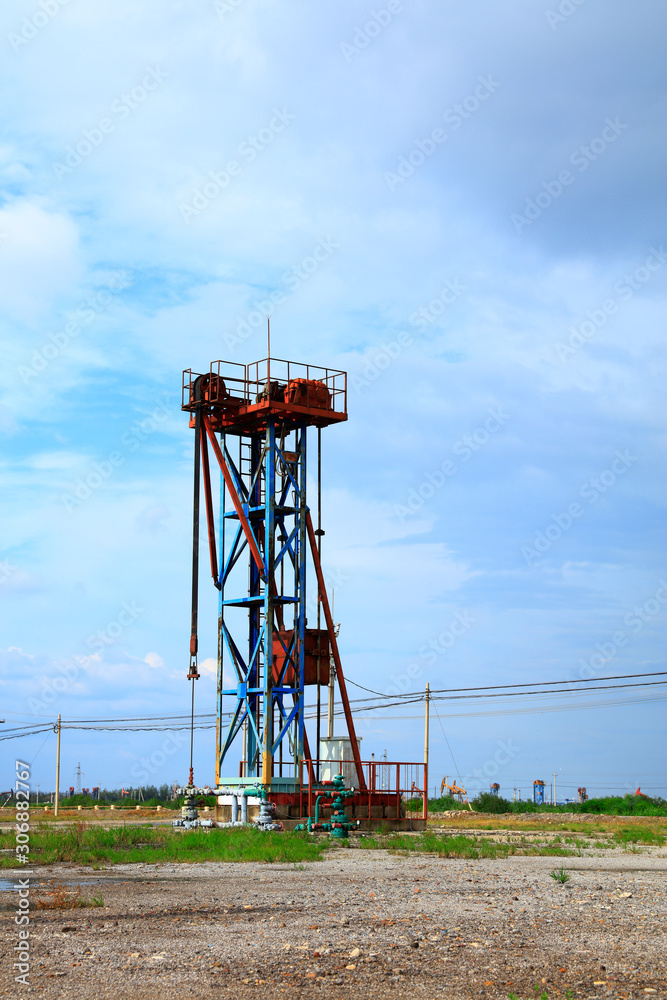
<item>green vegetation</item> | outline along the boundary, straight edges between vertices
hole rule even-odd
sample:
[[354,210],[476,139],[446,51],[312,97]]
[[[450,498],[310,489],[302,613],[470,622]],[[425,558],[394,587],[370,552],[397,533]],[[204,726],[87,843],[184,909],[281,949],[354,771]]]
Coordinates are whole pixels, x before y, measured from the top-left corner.
[[426,853],[435,854],[440,857],[460,857],[468,859],[488,858],[492,859],[501,858],[516,854],[546,856],[570,856],[576,853],[562,847],[545,844],[529,844],[497,842],[485,837],[479,837],[467,835],[443,835],[428,831],[418,835],[396,833],[383,836],[364,837],[358,842],[361,849],[384,849],[394,853],[402,853],[406,855],[413,853]]
[[[475,812],[524,814],[529,813],[579,813],[624,816],[667,816],[667,801],[661,798],[638,797],[634,795],[616,796],[590,799],[584,803],[570,803],[553,806],[548,804],[538,805],[530,801],[520,802],[513,802],[487,792],[482,792],[471,802],[472,808]],[[428,808],[430,813],[467,809],[466,805],[459,802],[451,796],[429,799]],[[422,800],[418,798],[406,802],[406,808],[410,811],[422,812]]]
[[[441,812],[455,810],[468,809],[467,805],[462,803],[450,796],[444,796],[434,799],[429,799],[428,804],[429,812]],[[406,802],[406,811],[413,812],[421,813],[423,807],[421,798],[412,798]]]
[[[231,862],[279,862],[296,863],[319,860],[323,851],[332,848],[329,840],[310,837],[306,834],[271,832],[263,832],[250,828],[181,831],[166,827],[135,825],[106,829],[84,823],[78,823],[68,828],[53,828],[42,823],[30,832],[30,866],[60,862],[88,864],[98,867],[116,863],[144,863],[224,861]],[[0,850],[9,851],[0,855],[0,868],[15,868],[14,830],[0,833]]]
[[[539,984],[534,984],[533,989],[534,997],[538,1000],[548,1000],[549,992]],[[517,994],[512,992],[508,994],[508,1000],[520,1000]],[[572,992],[568,989],[565,994],[566,1000],[572,1000]]]
[[561,883],[565,883],[570,880],[570,876],[565,870],[562,865],[560,869],[555,869],[548,874],[555,880]]
[[511,811],[517,813],[545,812],[550,813],[579,813],[617,815],[656,816],[667,816],[667,801],[661,798],[644,798],[629,794],[624,796],[612,796],[601,798],[594,798],[582,803],[569,803],[556,806],[548,805],[536,805],[532,802],[510,803]]
[[[156,796],[142,799],[118,795],[114,792],[102,792],[99,799],[94,799],[89,795],[60,796],[60,807],[61,813],[70,810],[75,810],[79,805],[85,810],[91,810],[97,807],[101,812],[108,811],[112,804],[116,811],[143,809],[154,810],[156,806],[161,806],[163,810],[180,810],[185,798],[181,796],[175,799]],[[52,817],[53,803],[42,796],[38,805],[31,799],[31,808],[34,816],[40,815],[43,809],[49,809]],[[216,799],[214,795],[197,797],[196,804],[199,808],[204,806],[215,807]],[[7,807],[13,808],[10,800]],[[49,818],[48,812],[44,818]]]
[[488,792],[483,792],[478,794],[472,803],[473,809],[476,811],[496,814],[497,813],[507,813],[513,811],[512,807],[513,805],[510,801],[506,799]]
[[615,841],[622,845],[627,847],[631,844],[641,844],[647,846],[664,846],[667,840],[666,836],[646,828],[628,826],[614,832],[613,836]]
[[[61,808],[81,806],[88,809],[97,804],[101,808],[112,803],[118,808],[125,807],[133,808],[137,805],[144,806],[153,806],[160,805],[164,808],[178,808],[179,804],[173,799],[173,787],[163,783],[160,787],[152,785],[135,788],[99,789],[98,798],[93,799],[90,789],[86,790],[88,794],[81,794],[69,796],[61,795],[60,802]],[[43,790],[38,804],[36,791],[30,792],[30,801],[32,806],[41,806],[52,805],[52,792]]]

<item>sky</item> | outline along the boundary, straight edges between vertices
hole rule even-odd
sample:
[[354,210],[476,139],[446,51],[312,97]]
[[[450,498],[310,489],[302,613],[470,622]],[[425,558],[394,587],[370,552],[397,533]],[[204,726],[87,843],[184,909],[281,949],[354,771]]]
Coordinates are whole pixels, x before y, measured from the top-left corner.
[[[0,728],[63,719],[127,718],[188,712],[192,437],[179,401],[182,369],[205,371],[216,358],[246,363],[266,356],[265,315],[271,313],[272,354],[349,372],[349,421],[323,431],[323,560],[334,590],[343,666],[348,680],[380,692],[599,678],[665,670],[664,404],[665,166],[664,3],[609,0],[304,2],[257,0],[16,0],[0,12],[3,125],[0,135],[0,308],[2,336],[0,430]],[[532,699],[432,702],[429,785],[457,774],[473,794],[496,780],[507,798],[557,774],[558,796],[642,790],[667,797],[662,687]],[[185,782],[189,760],[183,735],[62,730],[61,788],[72,785],[79,761],[85,786]],[[423,754],[423,704],[356,716],[363,756],[418,762]],[[32,763],[32,783],[54,788],[55,735],[0,742],[0,786],[11,787],[16,755]],[[197,709],[214,710],[217,600],[203,568]],[[213,780],[213,733],[196,734],[195,773],[201,785]]]

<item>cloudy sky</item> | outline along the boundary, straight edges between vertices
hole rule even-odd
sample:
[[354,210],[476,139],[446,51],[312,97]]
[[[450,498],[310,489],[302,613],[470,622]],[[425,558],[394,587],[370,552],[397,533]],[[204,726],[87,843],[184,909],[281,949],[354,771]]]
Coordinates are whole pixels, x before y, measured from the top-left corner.
[[[571,680],[664,670],[665,581],[664,496],[664,295],[667,259],[664,205],[664,5],[657,0],[503,0],[393,0],[370,4],[252,0],[15,0],[0,12],[4,122],[0,139],[0,307],[2,316],[0,713],[8,726],[64,718],[126,717],[187,712],[192,437],[180,408],[181,369],[207,370],[212,359],[250,362],[266,355],[263,315],[272,312],[272,353],[350,372],[349,422],[323,433],[325,561],[334,589],[344,666],[350,679],[379,691]],[[431,785],[456,772],[475,790],[497,779],[505,795],[558,773],[559,794],[643,789],[665,795],[662,687],[507,701],[439,701],[432,722]],[[186,779],[187,751],[163,735],[64,731],[62,787],[80,760],[86,785],[136,785],[142,757],[151,759],[151,782]],[[359,721],[364,755],[416,761],[423,751],[422,705]],[[10,786],[16,750],[34,762],[33,780],[52,789],[55,737],[1,743],[0,786]],[[206,673],[197,686],[198,708],[214,705],[215,591],[205,586],[200,642]],[[213,736],[197,736],[196,769],[201,783],[213,779]]]

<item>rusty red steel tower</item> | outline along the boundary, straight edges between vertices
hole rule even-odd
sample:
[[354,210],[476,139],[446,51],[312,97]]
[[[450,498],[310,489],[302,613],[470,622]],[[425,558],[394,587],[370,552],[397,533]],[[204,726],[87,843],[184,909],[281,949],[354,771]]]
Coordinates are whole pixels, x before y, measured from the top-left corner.
[[[276,803],[280,816],[308,816],[313,793],[323,780],[320,747],[320,688],[330,683],[330,664],[334,670],[346,725],[351,783],[367,806],[368,816],[401,815],[401,786],[407,781],[396,764],[395,780],[385,780],[390,767],[383,763],[385,779],[378,783],[376,765],[361,760],[320,559],[321,528],[314,526],[306,496],[308,428],[322,429],[347,420],[347,375],[342,371],[268,357],[250,365],[216,360],[205,374],[184,371],[182,409],[189,413],[194,434],[193,573],[189,679],[198,679],[198,618],[200,495],[203,483],[211,577],[219,593],[217,715],[215,790],[218,795],[260,789]],[[316,745],[311,747],[305,725],[305,689],[317,686]],[[308,597],[306,584],[312,566],[317,622],[325,627],[309,628],[305,619]],[[211,467],[215,461],[221,474],[217,516],[214,503]]]

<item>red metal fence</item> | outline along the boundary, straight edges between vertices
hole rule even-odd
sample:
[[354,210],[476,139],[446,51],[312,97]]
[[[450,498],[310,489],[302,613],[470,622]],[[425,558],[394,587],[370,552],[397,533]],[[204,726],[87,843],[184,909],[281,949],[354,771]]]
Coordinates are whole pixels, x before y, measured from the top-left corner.
[[[303,810],[307,804],[307,815],[313,815],[314,805],[318,792],[318,782],[307,779],[309,775],[322,774],[332,770],[345,774],[347,786],[356,787],[357,792],[353,801],[355,818],[366,819],[377,819],[408,820],[418,817],[426,820],[428,813],[428,799],[424,791],[428,786],[428,769],[425,763],[384,761],[361,761],[365,782],[365,788],[359,789],[354,761],[336,762],[304,759],[302,763],[301,780],[301,814],[306,815]],[[418,811],[406,810],[409,800],[421,800],[421,807]]]

